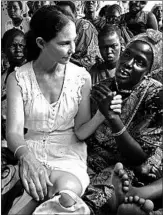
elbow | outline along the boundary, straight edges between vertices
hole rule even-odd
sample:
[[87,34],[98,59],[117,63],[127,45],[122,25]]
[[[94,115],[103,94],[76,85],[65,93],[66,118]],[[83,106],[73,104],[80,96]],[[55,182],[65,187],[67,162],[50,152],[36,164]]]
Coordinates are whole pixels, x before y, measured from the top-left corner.
[[82,141],[86,139],[86,138],[83,134],[83,133],[76,129],[75,128],[75,132],[74,130],[76,136],[78,140]]

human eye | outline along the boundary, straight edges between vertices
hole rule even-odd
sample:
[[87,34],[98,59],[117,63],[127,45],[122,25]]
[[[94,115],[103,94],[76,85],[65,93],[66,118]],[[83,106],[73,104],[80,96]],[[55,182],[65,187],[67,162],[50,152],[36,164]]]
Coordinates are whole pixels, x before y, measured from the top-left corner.
[[137,65],[142,67],[146,65],[145,61],[144,60],[144,59],[137,57],[135,60],[135,61]]

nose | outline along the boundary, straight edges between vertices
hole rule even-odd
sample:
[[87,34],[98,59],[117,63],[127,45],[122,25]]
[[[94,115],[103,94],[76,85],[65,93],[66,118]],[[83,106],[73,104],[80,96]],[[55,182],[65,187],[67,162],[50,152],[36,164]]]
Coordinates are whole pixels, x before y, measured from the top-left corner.
[[70,46],[70,50],[68,51],[72,54],[75,53],[75,42],[73,41]]
[[134,60],[133,58],[126,60],[125,65],[127,68],[131,68],[133,66]]
[[106,50],[107,54],[111,54],[113,51],[111,47],[107,47]]

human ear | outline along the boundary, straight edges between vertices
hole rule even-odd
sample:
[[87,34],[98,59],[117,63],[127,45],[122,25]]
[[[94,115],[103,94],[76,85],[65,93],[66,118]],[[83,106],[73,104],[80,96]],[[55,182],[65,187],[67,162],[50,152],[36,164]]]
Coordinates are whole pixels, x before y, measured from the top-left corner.
[[36,43],[40,49],[43,49],[45,45],[45,42],[43,38],[41,37],[37,37],[36,39]]

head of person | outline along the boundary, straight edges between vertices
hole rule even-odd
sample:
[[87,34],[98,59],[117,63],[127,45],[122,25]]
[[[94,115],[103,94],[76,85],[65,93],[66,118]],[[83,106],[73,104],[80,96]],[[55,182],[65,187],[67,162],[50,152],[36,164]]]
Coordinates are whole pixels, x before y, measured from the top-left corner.
[[108,24],[119,24],[120,20],[120,17],[122,13],[122,11],[121,7],[117,4],[115,4],[111,5],[111,6],[107,8],[106,15],[106,20]]
[[116,77],[116,81],[120,89],[131,90],[135,88],[137,86],[142,82],[142,80],[152,77],[156,70],[162,66],[162,33],[158,31],[152,29],[148,29],[145,33],[140,34],[132,38],[130,42],[127,45],[125,50],[122,54],[118,62],[118,64],[115,77]]
[[84,1],[84,12],[85,14],[94,13],[98,10],[99,5],[98,1]]
[[30,23],[30,31],[27,33],[26,38],[27,57],[27,61],[37,60],[40,55],[42,55],[43,59],[50,61],[52,64],[56,62],[58,63],[65,64],[69,62],[71,56],[75,51],[75,43],[74,41],[76,37],[76,31],[75,24],[72,19],[68,16],[58,7],[54,5],[46,5],[37,10],[32,17]]
[[57,7],[58,6],[69,13],[70,15],[71,13],[71,16],[75,19],[77,16],[76,5],[71,1],[58,1],[57,3]]
[[18,66],[21,65],[23,61],[24,63],[25,57],[25,37],[24,33],[21,30],[14,28],[5,32],[2,39],[2,50],[5,54],[11,66],[12,65]]
[[22,19],[23,15],[23,5],[21,1],[8,1],[7,4],[7,8],[8,16],[12,19]]
[[115,25],[105,25],[101,31],[99,33],[98,38],[98,42],[101,55],[105,62],[110,65],[116,65],[117,62],[120,56],[121,50],[121,36],[120,29]]
[[106,18],[106,14],[107,10],[110,6],[111,5],[106,5],[102,7],[99,12],[99,16],[103,18]]
[[162,20],[163,16],[162,17],[163,12],[162,8],[162,4],[155,4],[155,6],[153,7],[151,12],[155,15],[158,22],[160,22]]
[[148,2],[149,1],[129,1],[129,12],[136,14],[140,11],[142,11],[145,6]]

